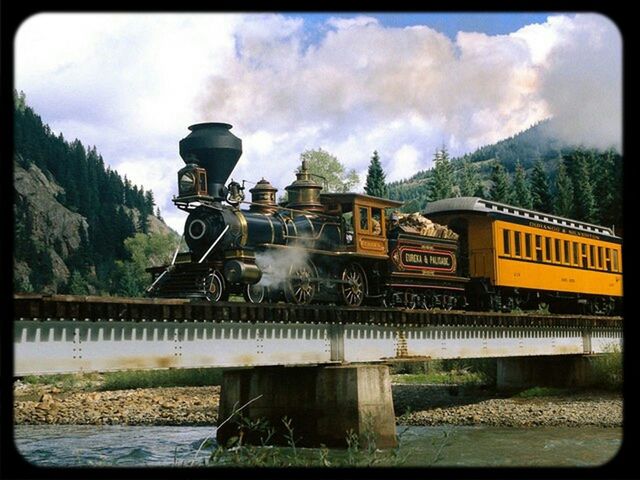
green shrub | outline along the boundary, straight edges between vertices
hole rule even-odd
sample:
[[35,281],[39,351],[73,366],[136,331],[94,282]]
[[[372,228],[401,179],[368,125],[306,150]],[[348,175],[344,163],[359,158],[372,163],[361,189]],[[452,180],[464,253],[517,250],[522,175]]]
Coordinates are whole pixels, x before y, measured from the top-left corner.
[[623,380],[623,362],[622,353],[618,345],[613,345],[607,349],[609,353],[598,355],[591,358],[593,377],[593,386],[611,390],[618,390],[622,388]]

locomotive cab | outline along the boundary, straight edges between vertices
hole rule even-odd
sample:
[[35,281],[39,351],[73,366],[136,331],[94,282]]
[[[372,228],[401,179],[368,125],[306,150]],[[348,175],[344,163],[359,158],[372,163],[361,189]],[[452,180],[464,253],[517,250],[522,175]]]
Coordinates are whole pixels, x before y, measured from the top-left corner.
[[388,244],[386,228],[386,208],[399,208],[404,203],[377,197],[354,193],[328,193],[320,195],[321,201],[328,212],[341,214],[344,234],[344,251],[387,258],[388,253]]

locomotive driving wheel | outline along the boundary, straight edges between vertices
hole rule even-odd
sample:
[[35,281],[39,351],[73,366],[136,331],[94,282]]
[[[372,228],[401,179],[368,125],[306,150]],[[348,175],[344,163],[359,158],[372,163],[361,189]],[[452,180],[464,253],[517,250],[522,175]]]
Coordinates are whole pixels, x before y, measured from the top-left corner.
[[342,274],[342,281],[348,283],[342,283],[341,286],[342,297],[344,304],[352,307],[356,307],[362,304],[366,291],[366,278],[361,266],[353,263],[346,266]]
[[309,261],[290,266],[289,276],[286,281],[285,289],[285,297],[288,302],[299,304],[310,304],[316,293],[318,287],[316,270],[313,264]]
[[265,300],[266,294],[266,287],[262,285],[258,284],[247,284],[243,292],[243,296],[245,300],[250,303],[261,303]]
[[210,302],[226,301],[228,298],[228,291],[225,291],[222,275],[216,270],[206,276],[203,280],[203,290],[206,297]]

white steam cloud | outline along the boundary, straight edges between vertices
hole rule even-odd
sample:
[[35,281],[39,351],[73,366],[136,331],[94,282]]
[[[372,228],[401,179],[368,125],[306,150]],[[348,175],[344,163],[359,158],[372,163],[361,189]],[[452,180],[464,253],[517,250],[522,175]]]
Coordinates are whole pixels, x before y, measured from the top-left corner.
[[270,250],[256,253],[256,263],[263,273],[261,280],[258,284],[273,290],[283,289],[291,271],[304,266],[310,257],[308,251],[301,247],[293,246],[288,248]]

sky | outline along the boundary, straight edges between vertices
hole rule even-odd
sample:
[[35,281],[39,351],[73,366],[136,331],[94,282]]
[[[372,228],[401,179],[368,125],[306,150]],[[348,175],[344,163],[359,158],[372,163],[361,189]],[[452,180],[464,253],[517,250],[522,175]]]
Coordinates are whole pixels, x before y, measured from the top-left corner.
[[358,171],[362,187],[373,151],[377,149],[388,181],[399,181],[431,166],[435,150],[445,146],[454,157],[515,134],[546,118],[554,118],[557,137],[570,142],[601,148],[622,147],[622,38],[613,21],[599,14],[543,13],[468,14],[458,13],[287,13],[256,14],[215,13],[199,14],[38,14],[27,19],[20,27],[14,40],[16,90],[25,92],[28,102],[56,134],[61,132],[68,141],[77,138],[86,146],[95,145],[106,163],[136,184],[152,190],[165,222],[181,233],[187,216],[173,205],[170,198],[177,194],[177,172],[184,164],[178,153],[178,142],[188,134],[188,125],[208,121],[231,123],[233,133],[243,140],[243,154],[231,177],[257,183],[263,176],[281,190],[295,179],[294,172],[304,150],[321,148],[336,156],[346,167]]

